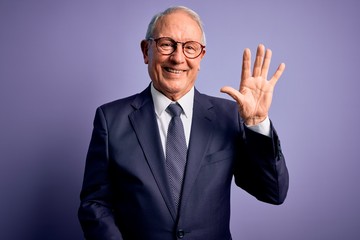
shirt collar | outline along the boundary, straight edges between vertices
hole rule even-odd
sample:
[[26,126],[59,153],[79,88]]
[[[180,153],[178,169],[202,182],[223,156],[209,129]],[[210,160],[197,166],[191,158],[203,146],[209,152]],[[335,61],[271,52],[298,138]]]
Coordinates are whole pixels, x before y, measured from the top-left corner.
[[[151,92],[154,104],[155,112],[158,117],[160,117],[166,109],[167,108],[169,104],[173,103],[173,101],[168,98],[156,89],[155,88],[151,82]],[[190,118],[192,114],[194,98],[194,87],[192,87],[188,93],[187,93],[176,102],[182,107],[184,113],[187,118]]]

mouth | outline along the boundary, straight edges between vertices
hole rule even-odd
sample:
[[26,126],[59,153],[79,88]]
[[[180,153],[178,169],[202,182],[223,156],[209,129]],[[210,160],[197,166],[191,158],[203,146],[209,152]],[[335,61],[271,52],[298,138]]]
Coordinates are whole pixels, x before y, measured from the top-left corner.
[[181,70],[175,69],[168,67],[164,67],[164,70],[167,72],[175,74],[180,74],[186,71],[187,70]]

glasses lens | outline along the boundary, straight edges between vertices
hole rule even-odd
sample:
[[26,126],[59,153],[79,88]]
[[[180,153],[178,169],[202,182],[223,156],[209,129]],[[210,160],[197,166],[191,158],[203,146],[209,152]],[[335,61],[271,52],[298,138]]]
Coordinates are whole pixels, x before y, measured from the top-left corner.
[[183,47],[184,47],[184,53],[187,57],[191,58],[195,58],[196,57],[201,53],[202,49],[202,47],[200,43],[193,41],[188,41],[190,42],[186,42]]
[[159,49],[162,54],[170,54],[175,50],[176,46],[176,42],[175,42],[169,38],[160,38],[157,43],[157,45]]

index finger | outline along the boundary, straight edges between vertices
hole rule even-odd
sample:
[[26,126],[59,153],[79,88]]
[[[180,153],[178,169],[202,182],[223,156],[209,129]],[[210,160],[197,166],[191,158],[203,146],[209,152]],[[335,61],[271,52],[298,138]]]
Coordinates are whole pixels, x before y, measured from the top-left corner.
[[269,81],[274,86],[277,82],[281,76],[285,69],[285,63],[281,63],[277,69],[273,76]]

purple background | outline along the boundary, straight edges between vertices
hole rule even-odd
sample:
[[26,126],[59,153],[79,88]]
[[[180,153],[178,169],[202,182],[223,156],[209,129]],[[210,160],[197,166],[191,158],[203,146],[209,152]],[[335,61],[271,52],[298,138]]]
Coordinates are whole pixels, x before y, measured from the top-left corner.
[[155,1],[98,1],[72,0],[53,1],[45,0],[0,0],[0,158],[0,239],[53,239],[82,239],[82,233],[76,216],[87,148],[89,143],[95,109],[100,104],[141,91],[148,85],[149,80],[139,47],[149,21],[153,14],[171,5],[186,5],[197,11],[203,19],[208,40],[207,51],[197,83],[198,90],[209,94],[227,97],[218,92],[223,85],[238,86],[243,48],[248,47],[254,52],[258,44],[262,43],[273,50],[272,73],[281,61],[288,65],[277,86],[270,115],[280,135],[290,174],[290,188],[286,202],[281,206],[265,205],[235,187],[232,193],[232,219],[231,226],[234,239],[275,239],[279,240],[328,239],[360,239],[360,198],[359,115],[360,17],[360,0],[309,1],[213,1]]

